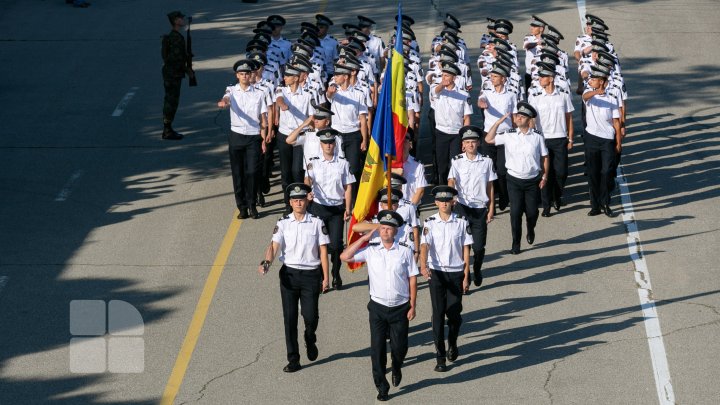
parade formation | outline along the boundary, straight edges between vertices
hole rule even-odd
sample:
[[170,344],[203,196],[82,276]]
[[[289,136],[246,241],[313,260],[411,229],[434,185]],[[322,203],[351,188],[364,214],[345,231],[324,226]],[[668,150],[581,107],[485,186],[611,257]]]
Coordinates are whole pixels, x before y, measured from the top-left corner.
[[[520,50],[508,37],[517,28],[507,18],[488,19],[487,30],[480,38],[462,38],[461,21],[449,12],[431,43],[419,44],[413,30],[414,18],[398,12],[395,32],[387,43],[373,34],[374,18],[358,15],[355,20],[340,24],[322,13],[296,24],[301,35],[291,41],[283,36],[286,19],[277,14],[257,23],[243,57],[231,66],[238,82],[226,88],[216,106],[230,111],[228,146],[234,193],[239,219],[260,218],[277,152],[285,213],[277,222],[257,272],[265,275],[277,257],[282,264],[279,272],[288,362],[282,371],[295,372],[302,369],[298,335],[298,314],[304,319],[303,337],[308,361],[319,358],[316,333],[320,317],[319,295],[343,290],[342,261],[353,269],[365,262],[369,281],[370,356],[378,400],[389,400],[386,340],[390,346],[392,386],[401,385],[403,363],[408,349],[408,325],[416,316],[418,274],[428,281],[435,352],[434,372],[444,372],[460,355],[457,343],[462,323],[462,301],[472,284],[481,288],[488,227],[497,213],[509,209],[511,227],[508,245],[511,255],[522,254],[523,236],[528,245],[535,243],[537,221],[562,213],[569,155],[579,134],[583,139],[590,216],[614,216],[610,198],[625,136],[626,92],[616,50],[609,38],[609,28],[601,18],[587,13],[585,33],[577,38],[571,54],[562,49],[563,33],[534,14]],[[171,126],[178,105],[181,78],[195,74],[188,64],[191,59],[179,30],[185,25],[185,15],[178,11],[167,14],[173,29],[163,44],[165,95],[163,139],[176,140],[183,138]],[[420,206],[427,187],[437,210],[420,219]],[[423,107],[427,105],[430,141],[419,142]],[[380,166],[383,181],[373,183],[368,167]],[[572,103],[573,91],[581,98],[582,109],[578,115]],[[419,149],[433,157],[427,165],[417,160]],[[424,62],[420,45],[429,46],[430,56]],[[577,74],[569,69],[570,54],[578,64]],[[573,115],[583,121],[580,132],[573,127]],[[473,84],[472,70],[479,72],[480,83]],[[483,122],[479,127],[471,124],[474,116]],[[383,134],[392,140],[380,146]],[[373,208],[358,214],[358,206]]]

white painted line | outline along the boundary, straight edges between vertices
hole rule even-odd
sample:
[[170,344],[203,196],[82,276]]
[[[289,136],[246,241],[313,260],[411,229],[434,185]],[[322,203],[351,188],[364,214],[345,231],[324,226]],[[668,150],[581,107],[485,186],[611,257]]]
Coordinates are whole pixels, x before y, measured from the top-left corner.
[[132,87],[128,93],[123,97],[112,114],[113,117],[118,117],[122,115],[130,100],[132,99],[139,87]]
[[659,403],[663,405],[675,404],[675,400],[663,338],[653,295],[649,271],[642,250],[639,232],[634,216],[634,212],[629,190],[621,164],[617,170],[618,182],[623,208],[623,220],[627,230],[627,241],[629,252],[635,268],[634,273],[646,331],[653,369]]
[[9,278],[8,276],[0,276],[0,294],[7,283]]
[[76,182],[83,174],[83,170],[77,170],[70,178],[64,186],[60,191],[55,199],[56,202],[63,202],[67,199],[71,192],[72,187]]

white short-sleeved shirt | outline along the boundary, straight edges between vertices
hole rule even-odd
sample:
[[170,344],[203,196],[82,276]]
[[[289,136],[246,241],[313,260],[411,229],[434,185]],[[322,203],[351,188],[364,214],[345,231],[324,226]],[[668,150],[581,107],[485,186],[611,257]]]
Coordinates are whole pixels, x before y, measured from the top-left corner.
[[[525,49],[525,65],[526,73],[529,74],[533,65],[534,60],[536,59],[541,49],[537,44],[535,47],[529,49]],[[528,43],[533,43],[538,44],[538,39],[533,35],[529,35],[524,37],[523,44],[523,49]]]
[[260,118],[262,114],[267,112],[267,106],[265,97],[263,92],[251,85],[244,91],[239,84],[226,87],[225,95],[230,98],[230,107],[231,129],[234,132],[245,135],[260,135]]
[[[488,89],[481,92],[478,99],[485,99],[489,105],[484,111],[484,131],[488,132],[491,127],[504,115],[509,112],[513,113],[517,113],[517,95],[513,92],[509,91],[507,85],[503,86],[502,92],[497,92],[491,84]],[[512,127],[512,119],[509,115],[499,126],[496,130],[498,133],[506,131]]]
[[308,116],[314,114],[314,109],[311,104],[312,97],[310,93],[305,91],[299,85],[294,93],[291,90],[287,85],[276,89],[274,100],[275,103],[279,97],[283,98],[289,110],[284,111],[280,109],[278,129],[281,134],[288,135],[302,124],[306,120]]
[[356,253],[353,258],[354,261],[367,263],[371,300],[382,305],[393,307],[407,303],[410,299],[410,277],[418,276],[419,270],[414,260],[412,250],[395,242],[390,249],[386,249],[382,244],[371,244]]
[[425,172],[423,164],[410,155],[403,165],[403,175],[408,182],[402,186],[401,190],[405,199],[411,200],[412,198],[419,189],[425,188],[428,184],[425,176]]
[[447,221],[443,221],[440,217],[440,213],[438,212],[426,219],[421,238],[421,245],[425,244],[429,245],[427,266],[434,270],[453,272],[463,271],[465,263],[464,260],[464,246],[473,244],[473,240],[467,220],[452,212]]
[[[296,139],[294,146],[303,146],[303,170],[307,170],[307,164],[310,158],[323,155],[321,144],[316,130],[308,130],[303,134],[299,135]],[[342,137],[336,135],[335,140],[336,140],[335,155],[344,157],[342,150]]]
[[505,145],[506,167],[511,176],[521,179],[531,179],[537,176],[543,170],[542,161],[542,156],[547,156],[548,153],[543,136],[532,128],[525,135],[515,129],[512,129],[500,134],[495,135],[495,145]]
[[[620,118],[620,114],[619,107],[617,103],[617,99],[606,92],[604,95],[596,95],[585,102],[586,108],[586,119],[587,125],[585,129],[586,133],[605,139],[615,139],[615,130],[613,126],[613,119]],[[588,88],[585,92],[593,91]]]
[[324,226],[322,220],[307,212],[302,220],[298,221],[292,213],[282,217],[277,223],[273,231],[272,241],[279,244],[281,255],[279,259],[287,266],[297,269],[304,270],[314,270],[321,265],[319,246],[329,244],[329,238],[327,230]]
[[432,85],[430,89],[430,98],[434,101],[433,105],[435,112],[436,129],[447,134],[457,134],[464,123],[464,116],[473,114],[473,109],[469,101],[469,95],[466,91],[459,89],[457,85],[451,90],[445,88],[438,94],[434,93],[437,85]]
[[470,208],[486,208],[489,201],[487,190],[487,183],[497,179],[492,160],[486,156],[478,154],[472,160],[465,152],[454,157],[451,163],[448,179],[454,179],[456,188],[458,192],[458,202]]
[[355,132],[360,130],[360,122],[359,118],[360,114],[367,114],[368,110],[365,95],[366,94],[350,85],[345,91],[339,86],[331,101],[331,110],[334,114],[332,120],[332,128],[341,133],[348,133]]
[[567,137],[568,133],[566,114],[574,111],[570,95],[567,91],[555,86],[553,93],[548,93],[542,88],[537,92],[529,94],[528,101],[536,110],[538,115],[535,120],[536,126],[546,139],[563,138]]
[[326,160],[322,155],[310,158],[308,162],[306,176],[312,180],[312,189],[314,196],[314,201],[325,206],[338,206],[343,204],[345,193],[345,186],[356,181],[355,176],[349,172],[349,163],[344,157],[334,156],[332,160]]

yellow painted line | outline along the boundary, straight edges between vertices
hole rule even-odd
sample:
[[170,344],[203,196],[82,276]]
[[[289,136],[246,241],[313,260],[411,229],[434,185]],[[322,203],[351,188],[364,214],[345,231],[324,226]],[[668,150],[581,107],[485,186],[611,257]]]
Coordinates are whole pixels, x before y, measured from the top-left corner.
[[[180,388],[206,318],[211,303],[219,281],[243,220],[233,218],[227,230],[205,284],[180,350],[177,357],[160,402],[161,405],[172,405]],[[237,210],[234,215],[238,214]]]

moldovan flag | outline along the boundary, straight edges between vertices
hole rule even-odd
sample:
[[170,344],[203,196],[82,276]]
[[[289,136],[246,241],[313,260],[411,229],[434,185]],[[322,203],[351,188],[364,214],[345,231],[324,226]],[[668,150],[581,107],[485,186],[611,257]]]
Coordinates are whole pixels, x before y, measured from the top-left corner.
[[[389,170],[386,154],[392,158],[392,167],[402,167],[403,157],[403,144],[408,125],[408,120],[405,96],[405,79],[403,49],[401,24],[402,20],[402,10],[399,4],[394,48],[387,64],[385,72],[365,162],[361,176],[358,192],[349,228],[348,239],[348,246],[360,236],[352,231],[354,225],[372,217],[377,213],[376,194],[382,188],[385,177],[385,170]],[[348,264],[351,271],[359,268],[363,263],[357,263]]]

